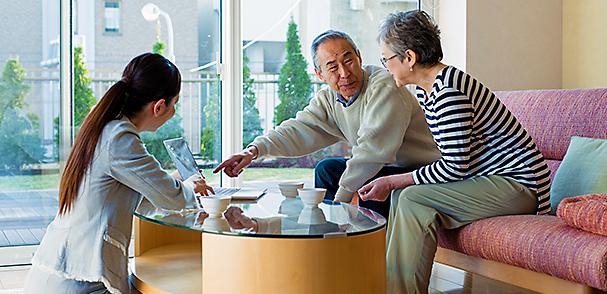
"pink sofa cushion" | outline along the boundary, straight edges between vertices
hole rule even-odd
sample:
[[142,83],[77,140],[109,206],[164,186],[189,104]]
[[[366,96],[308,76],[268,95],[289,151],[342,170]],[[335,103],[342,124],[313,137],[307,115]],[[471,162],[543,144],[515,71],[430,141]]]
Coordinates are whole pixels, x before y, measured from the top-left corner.
[[572,136],[577,136],[594,138],[607,139],[607,124],[605,120],[607,105],[607,89],[572,89],[513,91],[495,92],[496,96],[500,99],[519,121],[533,139],[541,152],[546,159],[562,160],[567,150]]
[[524,268],[590,286],[607,291],[607,237],[574,228],[561,221],[558,217],[550,215],[515,215],[495,217],[479,220],[461,228],[452,230],[439,229],[438,240],[439,246],[469,255]]
[[558,208],[556,214],[566,224],[579,229],[590,232],[607,236],[607,194],[590,194],[573,197],[563,199]]

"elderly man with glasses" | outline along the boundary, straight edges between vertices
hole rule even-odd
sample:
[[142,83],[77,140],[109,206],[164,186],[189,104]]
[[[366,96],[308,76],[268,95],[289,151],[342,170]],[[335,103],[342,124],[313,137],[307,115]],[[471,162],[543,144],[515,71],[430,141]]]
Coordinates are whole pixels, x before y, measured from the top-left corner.
[[[385,69],[370,65],[363,66],[360,53],[352,39],[346,33],[330,30],[316,37],[311,46],[311,51],[316,73],[330,87],[320,90],[307,106],[292,119],[285,121],[273,131],[257,138],[241,152],[233,155],[216,168],[215,173],[223,169],[228,176],[235,177],[255,159],[271,156],[278,157],[296,157],[306,155],[341,141],[348,141],[352,146],[352,158],[329,158],[320,162],[315,169],[315,186],[328,189],[325,198],[349,203],[358,189],[375,178],[383,176],[408,172],[439,159],[440,155],[426,123],[424,114],[417,101],[407,89],[397,87],[391,75]],[[388,218],[390,202],[359,201],[359,205],[373,210]]]

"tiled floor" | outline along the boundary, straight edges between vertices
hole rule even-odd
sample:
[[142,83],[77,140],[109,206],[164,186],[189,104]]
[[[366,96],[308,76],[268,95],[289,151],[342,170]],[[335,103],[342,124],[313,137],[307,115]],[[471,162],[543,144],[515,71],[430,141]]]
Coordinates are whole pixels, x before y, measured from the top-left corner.
[[[465,293],[476,294],[536,294],[536,292],[527,290],[486,278],[478,276],[473,276],[473,288],[468,288],[464,287],[464,278],[465,272],[454,268],[439,264],[435,264],[431,281],[429,294],[461,294]],[[0,294],[20,294],[23,292],[19,292],[23,287],[29,266],[17,266],[13,267],[0,267]]]

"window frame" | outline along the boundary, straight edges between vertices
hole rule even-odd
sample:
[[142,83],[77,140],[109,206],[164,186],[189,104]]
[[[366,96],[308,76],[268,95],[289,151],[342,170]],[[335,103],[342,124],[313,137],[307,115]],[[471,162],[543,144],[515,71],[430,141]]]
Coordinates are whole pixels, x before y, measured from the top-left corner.
[[[220,36],[221,34],[219,69],[221,84],[221,120],[222,124],[221,141],[221,154],[222,159],[230,155],[242,151],[242,130],[243,126],[242,117],[243,99],[242,84],[242,73],[243,67],[242,60],[241,11],[241,0],[222,0],[220,9],[221,11],[221,25]],[[221,186],[228,187],[241,187],[243,182],[241,177],[235,178],[228,177],[225,173],[221,173]]]

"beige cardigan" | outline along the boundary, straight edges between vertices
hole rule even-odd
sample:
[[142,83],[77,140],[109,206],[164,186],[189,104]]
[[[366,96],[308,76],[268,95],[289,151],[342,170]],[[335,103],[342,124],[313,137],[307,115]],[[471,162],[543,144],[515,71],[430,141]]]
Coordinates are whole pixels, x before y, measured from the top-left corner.
[[256,138],[251,144],[258,148],[258,159],[266,157],[298,157],[314,152],[340,141],[348,141],[352,146],[352,159],[347,162],[347,167],[341,177],[336,197],[340,201],[350,201],[354,193],[380,170],[384,165],[393,165],[415,169],[439,159],[440,154],[428,128],[424,114],[417,101],[407,89],[397,87],[391,75],[385,69],[374,66],[363,66],[364,82],[360,94],[352,105],[345,107],[337,100],[337,93],[330,88],[320,90],[305,109],[298,112],[295,118],[285,121],[267,134]]

